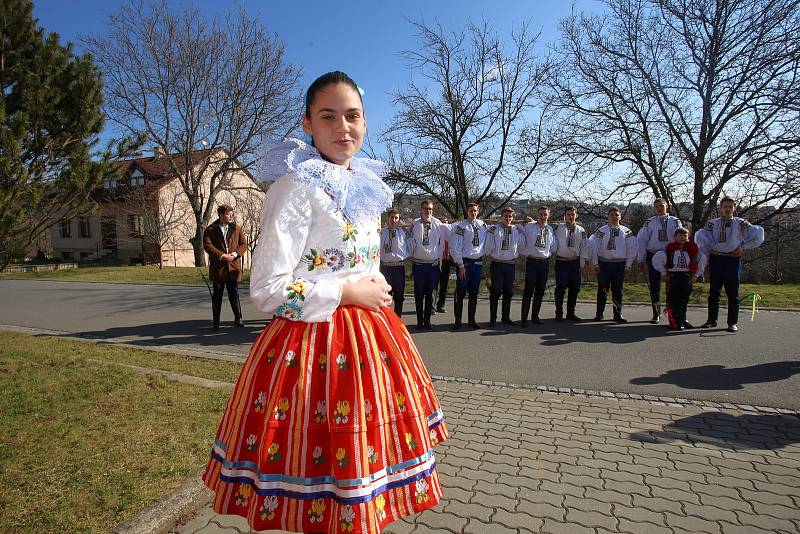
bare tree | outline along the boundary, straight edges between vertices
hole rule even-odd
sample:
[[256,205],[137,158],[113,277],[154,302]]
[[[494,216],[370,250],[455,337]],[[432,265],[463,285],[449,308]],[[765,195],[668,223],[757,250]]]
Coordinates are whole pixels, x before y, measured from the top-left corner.
[[185,201],[181,202],[183,193],[180,189],[169,187],[162,187],[158,181],[150,181],[141,186],[128,191],[125,196],[122,210],[126,215],[138,218],[137,233],[142,242],[143,263],[147,260],[147,255],[156,255],[160,270],[163,266],[163,250],[166,245],[185,233],[185,228],[187,217]]
[[538,38],[525,23],[512,33],[510,46],[505,47],[486,24],[479,26],[472,24],[462,33],[446,33],[440,25],[431,26],[415,22],[420,42],[417,49],[403,53],[418,80],[393,96],[400,110],[388,128],[381,135],[390,169],[388,180],[402,192],[428,195],[434,198],[455,218],[462,216],[469,200],[480,202],[495,197],[485,215],[503,206],[524,188],[539,165],[545,152],[538,121],[536,92],[549,68],[534,55],[534,46]]
[[263,193],[267,193],[267,185],[259,183],[257,187],[255,183],[253,189],[241,189],[231,192],[235,200],[235,210],[237,222],[240,224],[247,237],[249,256],[252,259],[254,251],[258,243],[260,236],[261,229],[260,220],[261,210],[264,198]]
[[575,14],[562,21],[562,40],[556,45],[554,61],[559,67],[549,84],[548,108],[565,168],[573,179],[566,182],[564,190],[589,190],[596,194],[596,201],[632,199],[644,194],[665,197],[676,211],[687,206],[690,212],[681,214],[697,228],[705,224],[723,193],[738,196],[741,204],[763,215],[762,206],[777,207],[764,216],[796,209],[800,186],[798,179],[800,88],[800,20],[797,0],[605,0],[608,10],[605,14],[590,16]]
[[172,169],[191,205],[195,222],[193,245],[196,266],[206,264],[201,235],[212,218],[216,195],[228,187],[230,173],[252,166],[256,147],[266,137],[282,137],[295,128],[300,115],[299,70],[285,62],[283,45],[257,21],[248,17],[241,7],[237,14],[206,20],[198,7],[188,7],[179,13],[171,11],[164,1],[145,4],[140,0],[133,0],[108,18],[108,33],[104,36],[87,38],[86,42],[105,74],[106,110],[110,119],[129,132],[143,132],[161,153],[180,154],[180,158],[169,158]]

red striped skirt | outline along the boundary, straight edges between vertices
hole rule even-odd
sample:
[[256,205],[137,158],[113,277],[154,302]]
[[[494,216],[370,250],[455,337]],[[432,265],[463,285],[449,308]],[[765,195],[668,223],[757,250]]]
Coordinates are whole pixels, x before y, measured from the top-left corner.
[[239,376],[216,435],[203,481],[214,491],[213,508],[217,513],[243,515],[254,530],[280,529],[299,532],[356,533],[378,533],[391,522],[436,505],[442,493],[432,447],[448,437],[441,410],[425,366],[405,326],[388,306],[379,312],[348,306],[337,309],[330,323],[307,323],[275,318],[255,342]]

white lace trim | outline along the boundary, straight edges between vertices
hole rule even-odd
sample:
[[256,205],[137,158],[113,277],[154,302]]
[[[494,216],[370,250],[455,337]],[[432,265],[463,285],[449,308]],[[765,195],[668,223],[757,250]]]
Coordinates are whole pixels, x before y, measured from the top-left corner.
[[320,187],[333,198],[339,208],[351,222],[374,219],[392,204],[393,191],[380,179],[387,174],[387,166],[382,162],[367,158],[352,158],[349,170],[323,159],[315,148],[298,139],[290,138],[284,141],[267,143],[262,146],[261,156],[255,170],[256,179],[260,181],[271,181],[291,172],[297,175],[298,180],[311,186]]

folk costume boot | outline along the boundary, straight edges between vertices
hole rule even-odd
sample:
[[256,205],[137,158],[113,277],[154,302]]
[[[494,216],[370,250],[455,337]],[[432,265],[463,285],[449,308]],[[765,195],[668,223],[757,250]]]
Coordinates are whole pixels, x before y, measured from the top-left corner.
[[489,326],[491,327],[496,326],[497,318],[497,311],[499,302],[498,298],[491,297],[489,303],[490,315]]
[[597,296],[596,312],[595,321],[602,321],[604,318],[604,311],[606,306],[607,296],[606,292],[600,292]]
[[222,302],[221,298],[217,300],[212,300],[212,308],[213,326],[213,330],[217,331],[219,328]]
[[477,323],[475,318],[477,305],[477,297],[469,298],[468,305],[468,325],[475,329],[481,328]]
[[555,313],[555,320],[559,322],[563,321],[564,317],[563,316],[563,293],[554,295]]
[[531,322],[535,324],[543,324],[539,316],[543,299],[543,294],[535,294],[533,298],[533,302],[531,316]]
[[578,293],[577,292],[569,292],[567,299],[567,312],[566,319],[570,320],[574,322],[580,322],[581,320],[575,313],[576,306]]
[[519,325],[525,328],[528,324],[527,321],[530,309],[531,303],[531,297],[529,296],[523,295],[521,307],[521,319]]
[[661,312],[661,308],[660,303],[653,303],[652,306],[653,315],[650,321],[651,324],[658,324],[660,321]]
[[431,329],[431,317],[433,313],[433,301],[432,296],[426,295],[424,303],[424,317],[423,328],[427,329]]
[[456,295],[454,300],[454,304],[453,308],[454,312],[454,321],[453,329],[457,330],[461,329],[463,306],[463,299]]
[[502,301],[502,316],[501,323],[512,326],[518,326],[510,317],[511,303],[511,295],[504,295]]

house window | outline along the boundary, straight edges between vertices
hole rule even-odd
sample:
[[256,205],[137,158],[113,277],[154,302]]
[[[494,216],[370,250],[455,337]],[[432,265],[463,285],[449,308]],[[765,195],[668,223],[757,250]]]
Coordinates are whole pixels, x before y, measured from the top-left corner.
[[64,251],[60,254],[62,255],[62,260],[66,260],[69,261],[73,260],[73,253],[70,251]]
[[141,237],[142,223],[142,217],[138,215],[128,215],[128,233],[131,238]]
[[145,185],[144,184],[144,176],[131,176],[130,181],[129,180],[131,187],[136,187]]
[[79,230],[79,234],[81,238],[87,238],[91,237],[90,226],[90,221],[88,217],[79,217],[78,220]]
[[117,186],[117,182],[115,178],[110,178],[103,181],[103,187],[106,189],[115,189]]
[[72,237],[71,228],[71,220],[67,219],[60,222],[60,238],[68,238]]

